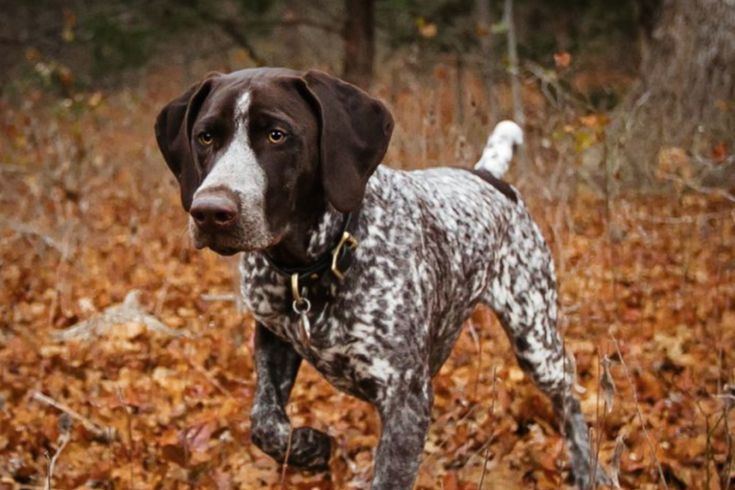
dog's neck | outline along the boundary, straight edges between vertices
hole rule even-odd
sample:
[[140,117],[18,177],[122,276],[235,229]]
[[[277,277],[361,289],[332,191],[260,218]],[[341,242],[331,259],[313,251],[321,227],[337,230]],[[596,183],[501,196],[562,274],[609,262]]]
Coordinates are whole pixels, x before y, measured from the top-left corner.
[[322,256],[334,247],[337,241],[345,219],[344,215],[338,211],[329,203],[324,203],[321,212],[309,213],[308,215],[296,217],[279,243],[265,251],[268,257],[275,263],[282,266],[291,267],[305,266]]
[[340,238],[340,232],[344,225],[345,215],[334,208],[331,204],[327,203],[326,208],[317,225],[309,238],[309,243],[307,249],[307,253],[310,259],[314,259],[323,255],[334,247],[336,243]]

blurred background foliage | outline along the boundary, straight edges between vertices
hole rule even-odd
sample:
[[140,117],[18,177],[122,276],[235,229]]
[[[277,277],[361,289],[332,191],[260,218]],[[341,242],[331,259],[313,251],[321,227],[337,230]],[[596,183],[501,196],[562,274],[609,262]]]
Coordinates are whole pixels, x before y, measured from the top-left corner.
[[[342,0],[319,0],[315,2],[246,0],[108,0],[103,2],[90,0],[42,0],[31,2],[3,0],[0,4],[0,42],[3,52],[0,62],[0,81],[5,91],[14,84],[27,83],[35,63],[54,63],[55,70],[68,72],[79,87],[102,87],[125,81],[124,74],[154,60],[160,62],[180,61],[192,63],[207,57],[223,57],[233,50],[246,50],[247,56],[241,64],[287,64],[300,69],[320,64],[338,73],[343,69],[343,44],[349,41],[350,33],[345,32],[349,3]],[[484,36],[493,37],[498,66],[502,70],[504,43],[503,2],[490,1],[490,26],[478,25],[476,0],[380,0],[355,4],[372,4],[378,66],[407,55],[414,57],[415,69],[428,69],[444,55],[460,55],[475,63],[480,63],[479,41]],[[547,63],[553,53],[562,50],[623,63],[632,73],[636,68],[637,12],[634,0],[621,0],[613,6],[603,0],[518,0],[515,6],[519,48],[522,58]]]
[[[558,110],[590,113],[617,110],[604,118],[605,155],[595,157],[594,167],[634,184],[650,183],[663,147],[673,146],[695,155],[693,175],[711,183],[734,185],[731,153],[735,123],[735,82],[728,67],[735,63],[735,6],[723,0],[620,0],[613,3],[597,0],[319,0],[308,2],[293,0],[43,0],[28,2],[0,0],[0,93],[13,100],[35,87],[72,99],[75,92],[113,89],[137,84],[151,71],[174,66],[184,70],[189,83],[211,70],[228,71],[251,66],[287,66],[298,69],[318,67],[369,89],[376,80],[392,85],[415,77],[430,85],[437,66],[444,66],[456,77],[455,114],[461,126],[467,107],[467,77],[479,73],[484,82],[489,123],[509,116],[525,124],[522,106],[529,90],[543,95],[546,105]],[[505,98],[502,90],[510,87],[513,97]]]

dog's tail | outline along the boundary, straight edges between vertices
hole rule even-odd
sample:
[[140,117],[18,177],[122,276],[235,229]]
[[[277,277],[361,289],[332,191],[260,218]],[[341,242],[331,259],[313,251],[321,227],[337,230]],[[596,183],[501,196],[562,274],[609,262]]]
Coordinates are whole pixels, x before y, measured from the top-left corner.
[[519,125],[509,120],[505,120],[498,123],[489,137],[486,144],[480,159],[475,165],[475,169],[488,171],[498,179],[502,178],[509,168],[513,155],[515,145],[519,145],[523,143],[523,132]]

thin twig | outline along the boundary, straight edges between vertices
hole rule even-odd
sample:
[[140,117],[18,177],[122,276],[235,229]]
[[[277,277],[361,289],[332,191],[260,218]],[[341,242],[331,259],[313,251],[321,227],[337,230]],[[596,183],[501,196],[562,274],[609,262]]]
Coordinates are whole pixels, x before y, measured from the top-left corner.
[[153,309],[153,313],[155,317],[160,317],[163,313],[163,308],[168,295],[169,288],[170,282],[165,280],[163,287],[156,293],[156,301],[155,305]]
[[59,300],[60,292],[58,287],[53,290],[52,294],[53,294],[50,305],[48,311],[47,322],[49,329],[53,328],[54,319],[55,319],[56,312],[59,306]]
[[728,419],[729,418],[725,417],[725,432],[727,440],[727,463],[723,471],[723,475],[726,483],[724,487],[725,490],[729,490],[731,485],[733,464],[735,463],[735,456],[733,453],[733,440],[729,425]]
[[[494,416],[494,412],[496,397],[496,379],[497,366],[493,366],[492,377],[491,400],[491,404],[490,411],[491,423]],[[480,490],[482,489],[487,469],[487,464],[489,459],[490,449],[490,443],[493,439],[492,434],[490,439],[486,445],[483,463],[483,468],[478,486]]]
[[[597,480],[596,476],[599,463],[599,455],[601,446],[603,431],[601,427],[600,412],[600,404],[602,384],[600,380],[597,385],[597,393],[595,407],[595,424],[598,430],[597,436],[594,440],[596,445],[592,463],[592,469],[588,485],[593,489],[597,487]],[[602,371],[601,355],[602,350],[600,346],[598,346],[598,374]]]
[[445,425],[445,431],[447,434],[436,446],[436,451],[431,454],[425,459],[424,463],[428,462],[438,454],[442,453],[441,452],[449,441],[450,437],[448,430],[459,426],[471,416],[478,408],[482,406],[480,403],[473,403],[469,408],[464,415],[455,422],[450,424]]
[[236,19],[231,18],[224,18],[214,15],[207,9],[198,7],[194,4],[188,4],[188,7],[192,10],[204,20],[218,27],[233,41],[241,47],[246,50],[248,54],[257,66],[263,66],[267,64],[266,60],[260,56],[253,46],[250,40],[244,33],[247,32],[242,25],[239,25]]
[[292,446],[293,430],[293,424],[289,424],[289,433],[287,443],[286,451],[284,457],[280,479],[280,490],[286,490],[286,474],[288,466],[288,458],[289,458]]
[[658,443],[654,444],[651,436],[647,429],[645,420],[641,410],[636,387],[632,376],[624,359],[617,339],[611,334],[610,335],[611,339],[615,347],[619,359],[629,384],[632,388],[636,411],[637,416],[650,450],[663,486],[668,490],[668,487],[661,464],[657,457],[656,451],[656,447]]
[[47,475],[45,481],[44,490],[52,490],[52,480],[56,462],[59,457],[71,439],[71,433],[72,421],[70,416],[66,414],[62,414],[58,422],[60,433],[57,443],[59,445],[53,456],[49,460]]
[[8,227],[11,230],[19,234],[39,238],[44,244],[60,253],[64,258],[68,254],[62,242],[37,228],[28,224],[4,219],[0,219],[0,225]]
[[[733,435],[729,423],[729,413],[735,406],[735,385],[727,383],[722,386],[718,386],[718,392],[722,394],[723,410],[727,449],[726,456],[727,462],[723,470],[724,490],[730,490],[732,479],[732,471],[735,464],[735,454],[733,440]],[[717,272],[718,278],[717,285],[717,289],[722,291],[724,284],[733,284],[731,279],[732,269],[727,267],[725,261],[718,261]],[[720,378],[723,378],[726,372],[725,365],[724,350],[725,346],[723,329],[720,329],[719,352],[719,366]],[[725,293],[726,302],[723,309],[722,307],[718,308],[717,315],[720,316],[723,311],[730,311],[732,308],[732,296]],[[721,225],[719,234],[720,242],[720,247],[726,247],[728,242],[726,235],[725,227]],[[732,217],[735,222],[735,210],[732,210]]]
[[718,196],[723,198],[731,202],[735,202],[735,195],[732,194],[723,189],[702,186],[690,179],[684,179],[675,175],[667,172],[663,177],[667,180],[679,185],[682,185],[690,189],[703,194]]
[[470,320],[469,325],[468,331],[470,336],[474,343],[477,350],[477,359],[478,359],[475,378],[473,389],[472,400],[477,403],[477,396],[479,387],[479,383],[481,374],[482,362],[482,339],[480,335],[475,328],[474,322]]
[[726,394],[717,396],[723,399],[722,417],[724,420],[724,431],[726,435],[727,452],[726,455],[727,462],[724,467],[721,479],[725,480],[725,490],[729,490],[731,484],[733,463],[735,465],[735,456],[733,453],[733,439],[729,424],[729,412],[735,405],[735,396],[732,395],[735,393],[735,388],[729,385],[725,385]]
[[[597,486],[596,476],[598,471],[603,471],[600,461],[600,453],[605,432],[607,417],[612,411],[615,396],[617,392],[610,370],[611,361],[607,355],[601,355],[603,349],[601,345],[598,348],[598,370],[600,378],[598,384],[597,390],[596,411],[596,426],[598,430],[597,436],[592,475],[593,480],[592,485]],[[600,398],[603,402],[603,410],[602,415],[600,418]]]
[[189,357],[185,357],[185,359],[190,366],[199,373],[215,388],[222,394],[229,398],[232,398],[232,394],[210,373],[202,366],[194,362]]
[[306,27],[320,30],[326,33],[341,36],[342,32],[341,29],[328,22],[321,22],[317,20],[306,18],[291,18],[287,19],[282,19],[260,20],[256,22],[247,22],[243,23],[243,29],[245,30],[254,28],[275,27],[287,28],[290,27]]
[[614,450],[612,459],[609,465],[609,474],[613,487],[617,489],[621,488],[619,480],[620,470],[620,463],[623,452],[626,448],[625,441],[625,435],[621,432],[616,439],[616,444]]
[[127,449],[129,466],[130,466],[130,488],[135,489],[134,474],[133,455],[134,449],[134,445],[132,429],[132,408],[124,398],[120,386],[116,386],[116,393],[118,400],[124,408],[126,413],[126,417],[128,436],[128,445]]
[[207,302],[232,302],[236,303],[238,300],[238,295],[234,293],[205,293],[200,296],[201,300]]
[[78,421],[101,442],[111,442],[117,439],[117,433],[114,427],[105,427],[98,424],[83,416],[68,406],[49,397],[41,392],[35,391],[31,397],[34,400],[53,407],[66,414],[70,417]]
[[700,220],[718,219],[735,218],[735,210],[730,209],[730,210],[715,212],[701,213],[691,215],[675,216],[659,216],[640,213],[633,213],[628,215],[633,220],[640,221],[644,221],[656,224],[669,224],[673,225],[682,224],[690,224],[698,222]]

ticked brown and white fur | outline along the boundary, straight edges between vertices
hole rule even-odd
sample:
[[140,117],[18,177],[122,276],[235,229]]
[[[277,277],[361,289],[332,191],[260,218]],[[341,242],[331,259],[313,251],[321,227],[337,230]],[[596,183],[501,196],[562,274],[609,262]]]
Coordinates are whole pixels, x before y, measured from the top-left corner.
[[[410,489],[414,484],[430,422],[432,402],[431,379],[446,360],[468,315],[477,304],[487,304],[496,312],[511,341],[519,363],[551,401],[566,439],[576,484],[581,488],[608,480],[600,470],[594,475],[587,426],[573,391],[575,368],[557,332],[557,295],[552,258],[542,236],[515,189],[499,179],[511,155],[502,145],[521,142],[520,128],[508,122],[490,142],[477,169],[443,168],[405,172],[380,165],[393,130],[393,120],[385,105],[355,87],[318,71],[300,72],[282,69],[253,69],[209,77],[163,108],[156,125],[156,137],[165,159],[179,181],[183,206],[192,215],[190,228],[195,244],[226,255],[241,252],[242,297],[256,319],[255,357],[257,385],[252,414],[252,441],[281,463],[286,458],[291,428],[285,409],[300,363],[305,359],[336,387],[373,404],[380,414],[382,429],[374,464],[373,489]],[[346,212],[356,217],[353,234],[360,241],[344,280],[325,274],[312,289],[314,307],[309,313],[311,332],[309,343],[299,335],[299,317],[293,310],[289,279],[272,266],[273,262],[295,268],[328,253],[340,236]],[[326,469],[330,455],[330,437],[312,428],[294,428],[287,463],[314,469]]]

